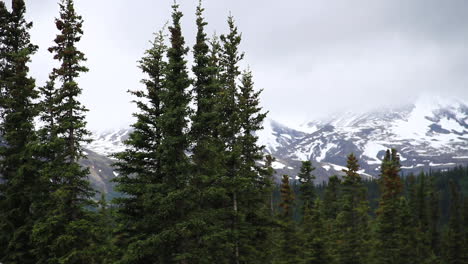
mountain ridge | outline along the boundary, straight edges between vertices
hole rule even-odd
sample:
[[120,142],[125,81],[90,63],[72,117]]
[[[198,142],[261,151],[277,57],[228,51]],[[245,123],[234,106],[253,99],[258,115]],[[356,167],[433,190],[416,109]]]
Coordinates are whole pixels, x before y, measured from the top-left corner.
[[[314,121],[310,121],[292,128],[272,119],[265,120],[263,130],[258,132],[259,143],[265,146],[265,152],[273,155],[277,159],[273,165],[278,175],[288,174],[294,177],[297,173],[303,160],[311,160],[316,169],[317,183],[325,182],[330,175],[341,174],[346,164],[346,156],[353,152],[359,159],[361,167],[360,172],[362,176],[371,178],[378,177],[383,156],[387,148],[396,148],[400,153],[403,173],[417,172],[421,170],[438,169],[444,169],[459,165],[468,164],[468,108],[467,104],[459,100],[430,97],[420,98],[415,104],[358,113],[349,112],[332,116]],[[130,128],[103,132],[93,134],[93,142],[85,147],[98,155],[108,157],[113,153],[121,151],[125,149],[124,141],[131,132]],[[106,174],[107,178],[116,176]],[[108,164],[111,159],[105,160]]]

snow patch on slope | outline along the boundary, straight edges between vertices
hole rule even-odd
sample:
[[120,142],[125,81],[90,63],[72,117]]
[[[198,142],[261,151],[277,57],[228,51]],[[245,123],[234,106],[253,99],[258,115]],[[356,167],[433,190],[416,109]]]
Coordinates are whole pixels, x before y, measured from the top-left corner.
[[392,129],[394,134],[401,139],[415,138],[415,137],[419,139],[425,137],[427,132],[429,131],[429,126],[433,123],[426,117],[432,116],[433,112],[433,105],[430,101],[426,100],[420,100],[415,106],[406,120],[396,120],[393,125]]
[[273,169],[282,169],[286,167],[286,165],[280,162],[276,161],[275,160],[272,164]]
[[280,145],[277,140],[276,132],[273,129],[272,124],[272,120],[268,119],[264,122],[263,126],[263,130],[257,131],[256,135],[258,136],[258,143],[261,145],[265,146],[266,151],[270,153],[274,152]]
[[332,149],[337,147],[337,145],[333,143],[329,143],[328,145],[327,143],[324,149],[321,149],[320,154],[317,158],[316,156],[316,161],[320,162],[325,159],[328,152]]
[[461,126],[457,121],[453,119],[450,119],[447,117],[440,120],[439,123],[443,129],[445,129],[449,131],[454,131],[458,133],[462,133],[465,131],[465,127]]
[[371,160],[366,163],[371,164],[381,164],[381,160],[378,159],[377,155],[380,151],[384,150],[384,151],[388,148],[376,142],[370,141],[364,146],[363,153],[363,155],[371,159]]

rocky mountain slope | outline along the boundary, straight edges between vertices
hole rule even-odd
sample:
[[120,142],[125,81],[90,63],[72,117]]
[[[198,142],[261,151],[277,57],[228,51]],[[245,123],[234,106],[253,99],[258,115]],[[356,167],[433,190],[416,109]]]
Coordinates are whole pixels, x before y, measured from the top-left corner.
[[[264,130],[258,133],[260,143],[266,146],[265,151],[273,155],[276,159],[274,167],[279,175],[283,174],[296,175],[302,160],[311,160],[316,168],[317,182],[326,181],[330,175],[339,174],[346,164],[346,156],[350,153],[354,153],[359,158],[361,167],[361,174],[366,177],[378,177],[381,162],[386,148],[396,148],[400,153],[403,172],[408,173],[431,169],[444,169],[461,164],[468,164],[468,105],[460,101],[431,98],[422,98],[412,105],[390,109],[385,109],[364,113],[347,113],[334,116],[321,120],[309,122],[295,128],[291,128],[271,119],[266,120],[264,124]],[[95,167],[93,181],[99,186],[117,175],[108,165],[113,161],[106,157],[117,151],[124,150],[123,141],[129,136],[129,128],[101,133],[95,133],[93,142],[86,147],[90,150],[89,165]]]
[[434,98],[422,98],[413,105],[391,109],[386,109],[365,113],[348,113],[326,119],[305,124],[296,129],[291,129],[272,120],[268,120],[265,124],[265,129],[259,134],[262,144],[266,145],[266,150],[278,159],[276,166],[281,173],[295,174],[301,160],[312,160],[317,169],[316,173],[319,177],[319,181],[326,180],[328,176],[339,172],[346,163],[346,155],[353,153],[359,158],[361,167],[361,174],[368,177],[377,177],[385,150],[389,148],[396,148],[400,153],[403,172],[417,172],[423,169],[427,170],[430,168],[443,169],[461,164],[468,164],[468,106],[462,102],[455,100],[445,100]]

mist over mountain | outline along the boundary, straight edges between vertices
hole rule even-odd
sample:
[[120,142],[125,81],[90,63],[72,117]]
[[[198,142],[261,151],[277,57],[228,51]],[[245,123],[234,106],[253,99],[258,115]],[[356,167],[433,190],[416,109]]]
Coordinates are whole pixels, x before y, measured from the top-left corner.
[[[413,104],[361,113],[350,112],[332,115],[327,118],[311,121],[293,126],[288,126],[276,121],[271,117],[264,122],[264,129],[258,132],[259,143],[265,146],[265,152],[272,154],[277,159],[273,164],[279,178],[283,173],[296,177],[301,161],[311,160],[316,169],[316,184],[326,180],[332,175],[341,174],[346,165],[346,156],[351,153],[357,155],[361,167],[360,174],[366,177],[379,177],[380,167],[385,150],[389,148],[396,148],[400,154],[403,173],[415,172],[450,168],[459,165],[468,164],[468,104],[460,100],[426,96],[419,99]],[[94,165],[103,168],[93,170],[92,181],[105,190],[111,190],[105,183],[118,174],[109,166],[113,161],[109,158],[111,154],[125,149],[123,142],[131,132],[130,128],[93,133],[93,141],[87,147],[91,154],[89,158]]]

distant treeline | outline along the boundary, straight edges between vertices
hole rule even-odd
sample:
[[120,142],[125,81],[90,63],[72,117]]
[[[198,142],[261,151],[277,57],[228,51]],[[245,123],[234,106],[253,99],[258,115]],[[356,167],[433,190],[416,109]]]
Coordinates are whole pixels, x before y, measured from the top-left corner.
[[[435,187],[438,193],[439,200],[441,225],[442,224],[446,223],[448,218],[450,197],[450,187],[449,182],[452,181],[458,186],[463,197],[468,197],[468,167],[460,165],[450,169],[434,169],[426,172],[422,170],[420,173],[401,174],[400,176],[404,184],[404,192],[406,197],[408,198],[408,191],[414,183],[428,185],[430,182]],[[367,195],[371,211],[370,213],[375,216],[374,213],[378,206],[378,202],[380,195],[380,187],[378,178],[371,178],[373,179],[364,178],[363,183],[367,190]],[[323,199],[325,191],[328,186],[328,182],[323,182],[323,183],[316,185],[317,196],[321,199]],[[273,197],[276,210],[279,210],[280,192],[280,185],[275,185]],[[295,196],[299,197],[299,187],[300,183],[297,181],[291,181],[291,187]],[[299,208],[303,202],[298,198],[297,198],[295,204],[295,215],[297,220],[301,217]],[[335,177],[340,179],[340,176],[331,176],[332,184]]]
[[[287,175],[283,176],[283,183],[274,190],[275,215],[280,216],[277,220],[281,227],[275,239],[285,247],[280,255],[289,252],[297,252],[288,256],[293,261],[281,263],[467,263],[468,241],[468,167],[461,166],[442,171],[422,172],[416,175],[410,174],[403,177],[399,176],[399,160],[396,150],[388,151],[382,165],[380,179],[362,180],[357,173],[359,166],[353,154],[348,157],[348,165],[344,177],[332,176],[329,182],[315,187],[315,196],[306,190],[303,173],[310,175],[313,170],[310,162],[304,162],[298,181],[289,181]],[[310,246],[311,240],[317,243]],[[311,218],[315,223],[309,223]],[[306,206],[313,203],[313,207]]]

